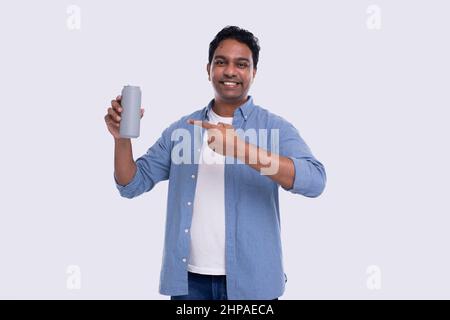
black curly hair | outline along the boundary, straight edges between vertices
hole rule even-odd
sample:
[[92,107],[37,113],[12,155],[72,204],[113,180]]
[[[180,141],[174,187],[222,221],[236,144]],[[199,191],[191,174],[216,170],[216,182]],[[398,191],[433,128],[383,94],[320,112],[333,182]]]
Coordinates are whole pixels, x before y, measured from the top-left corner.
[[253,64],[254,68],[257,69],[260,47],[258,38],[254,36],[251,32],[236,26],[227,26],[220,31],[211,42],[209,46],[209,64],[211,64],[214,53],[218,46],[221,41],[228,39],[233,39],[247,45],[252,52]]

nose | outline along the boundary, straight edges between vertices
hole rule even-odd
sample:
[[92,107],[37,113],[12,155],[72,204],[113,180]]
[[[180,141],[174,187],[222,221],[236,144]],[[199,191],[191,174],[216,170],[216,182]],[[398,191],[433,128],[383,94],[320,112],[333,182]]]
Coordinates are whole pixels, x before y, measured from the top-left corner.
[[237,75],[236,69],[233,64],[228,64],[224,70],[224,73],[225,77],[232,78],[236,77]]

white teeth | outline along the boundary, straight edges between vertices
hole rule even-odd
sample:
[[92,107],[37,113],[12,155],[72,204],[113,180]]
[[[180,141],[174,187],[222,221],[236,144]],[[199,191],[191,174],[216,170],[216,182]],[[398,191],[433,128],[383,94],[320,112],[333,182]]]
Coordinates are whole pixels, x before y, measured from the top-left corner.
[[231,82],[224,82],[224,85],[230,86],[234,86],[238,84],[239,83]]

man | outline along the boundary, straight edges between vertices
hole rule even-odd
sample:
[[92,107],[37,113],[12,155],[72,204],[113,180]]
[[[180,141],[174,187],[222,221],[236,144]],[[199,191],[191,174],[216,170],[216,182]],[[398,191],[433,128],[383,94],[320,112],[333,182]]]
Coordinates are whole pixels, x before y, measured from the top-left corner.
[[252,33],[234,26],[229,26],[220,31],[210,44],[207,72],[215,93],[214,99],[204,108],[180,119],[167,128],[159,139],[146,153],[134,162],[130,139],[122,139],[119,135],[120,115],[122,110],[119,96],[112,102],[105,119],[107,126],[115,141],[114,175],[119,192],[123,197],[132,198],[150,190],[160,181],[169,179],[165,241],[159,293],[171,296],[173,300],[193,299],[275,299],[283,295],[286,277],[283,271],[278,194],[279,186],[291,192],[317,198],[323,191],[327,180],[323,165],[316,160],[296,129],[287,121],[254,104],[248,93],[256,74],[260,48],[257,39]]

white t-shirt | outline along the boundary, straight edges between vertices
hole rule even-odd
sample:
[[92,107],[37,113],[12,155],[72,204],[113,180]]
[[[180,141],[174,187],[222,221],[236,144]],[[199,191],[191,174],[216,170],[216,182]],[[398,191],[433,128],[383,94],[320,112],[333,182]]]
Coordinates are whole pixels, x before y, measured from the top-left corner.
[[[208,146],[207,141],[208,137],[205,130],[200,155],[195,196],[193,210],[193,214],[191,228],[191,239],[189,261],[187,270],[194,273],[213,275],[226,275],[225,260],[225,202],[224,179],[224,171],[225,157],[215,152]],[[219,122],[228,124],[232,124],[233,117],[221,117],[215,113],[210,108],[209,117],[209,122],[215,124]]]

